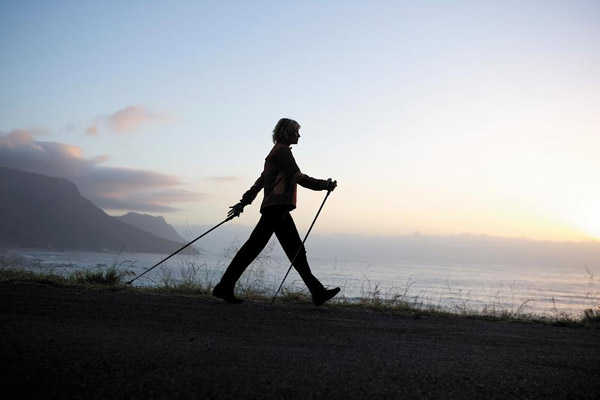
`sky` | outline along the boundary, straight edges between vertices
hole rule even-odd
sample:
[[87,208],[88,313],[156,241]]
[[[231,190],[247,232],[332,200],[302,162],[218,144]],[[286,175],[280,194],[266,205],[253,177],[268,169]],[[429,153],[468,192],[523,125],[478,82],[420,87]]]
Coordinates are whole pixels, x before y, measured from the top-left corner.
[[[292,151],[302,172],[314,177],[338,179],[338,187],[328,200],[318,224],[318,232],[385,236],[418,233],[436,235],[477,234],[561,241],[600,240],[600,156],[600,3],[596,1],[388,1],[255,1],[251,2],[153,1],[24,1],[0,3],[0,165],[66,178],[76,183],[82,194],[114,216],[131,210],[163,216],[174,225],[215,225],[259,176],[271,145],[271,132],[279,117],[290,117],[301,123],[301,139]],[[300,188],[294,217],[301,231],[308,227],[325,193]],[[253,225],[258,220],[261,194],[234,224]]]

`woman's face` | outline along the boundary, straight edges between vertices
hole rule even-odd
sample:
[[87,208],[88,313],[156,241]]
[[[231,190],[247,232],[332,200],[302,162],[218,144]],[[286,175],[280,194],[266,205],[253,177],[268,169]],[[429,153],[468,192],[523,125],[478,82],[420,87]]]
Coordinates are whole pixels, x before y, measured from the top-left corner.
[[288,144],[297,144],[300,136],[299,131],[300,127],[299,125],[296,129],[292,130],[291,134],[290,132],[289,142],[291,142]]

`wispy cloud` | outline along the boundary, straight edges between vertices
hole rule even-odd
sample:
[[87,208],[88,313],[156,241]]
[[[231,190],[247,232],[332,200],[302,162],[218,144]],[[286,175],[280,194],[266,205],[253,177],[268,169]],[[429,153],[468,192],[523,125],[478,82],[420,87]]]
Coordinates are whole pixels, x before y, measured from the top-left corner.
[[[21,129],[17,129],[12,131],[8,133],[4,133],[0,131],[0,149],[14,149],[24,145],[29,145],[32,141],[32,133],[26,130]],[[42,150],[38,146],[35,150]]]
[[94,136],[98,134],[98,128],[95,122],[94,124],[88,127],[85,132],[88,135]]
[[190,202],[202,200],[208,196],[202,193],[197,193],[175,188],[174,189],[145,192],[103,192],[101,196],[97,196],[97,205],[103,208],[113,210],[121,210],[153,212],[168,212],[177,211],[179,208],[172,207],[171,204],[185,202]]
[[206,195],[181,189],[182,182],[175,176],[144,170],[101,166],[109,157],[105,155],[89,158],[84,157],[81,147],[61,143],[36,141],[28,130],[15,130],[8,133],[0,132],[0,165],[46,175],[66,178],[74,182],[78,187],[83,195],[102,208],[113,210],[144,211],[149,212],[165,212],[178,210],[173,205],[178,203],[202,200]]
[[123,108],[109,115],[99,117],[85,129],[85,134],[93,136],[105,131],[123,134],[136,132],[144,126],[156,123],[162,123],[167,121],[171,118],[163,113],[153,112],[142,106],[135,105]]
[[218,183],[233,182],[239,180],[239,177],[233,176],[208,176],[210,177],[206,177],[203,179],[213,182]]

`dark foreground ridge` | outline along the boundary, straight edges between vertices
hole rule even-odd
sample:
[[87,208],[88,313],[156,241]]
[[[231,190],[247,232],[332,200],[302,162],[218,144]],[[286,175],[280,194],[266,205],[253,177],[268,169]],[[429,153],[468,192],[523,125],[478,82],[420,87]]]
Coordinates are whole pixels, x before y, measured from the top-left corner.
[[247,398],[284,399],[380,399],[384,398],[415,399],[427,398],[490,399],[525,398],[531,399],[570,398],[595,399],[600,390],[600,329],[428,316],[420,318],[325,306],[319,308],[306,304],[275,304],[248,302],[234,306],[208,297],[150,294],[135,290],[86,288],[33,282],[0,282],[0,348],[2,360],[1,377],[6,394],[15,389],[19,398],[136,398],[242,399]]

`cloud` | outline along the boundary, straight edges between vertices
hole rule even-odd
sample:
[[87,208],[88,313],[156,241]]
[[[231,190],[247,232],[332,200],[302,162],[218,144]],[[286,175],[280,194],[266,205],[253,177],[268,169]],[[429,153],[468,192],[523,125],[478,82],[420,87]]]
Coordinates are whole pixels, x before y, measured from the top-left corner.
[[35,141],[30,132],[23,130],[16,130],[6,133],[0,132],[0,166],[23,170],[41,174],[69,179],[77,185],[82,195],[104,209],[112,210],[168,212],[177,210],[172,204],[202,200],[206,195],[181,189],[182,182],[175,176],[145,170],[104,166],[102,165],[109,158],[105,155],[89,158],[84,157],[82,148],[62,143]]
[[171,190],[161,191],[153,193],[155,199],[161,202],[187,202],[196,201],[207,197],[207,195],[203,193],[198,193],[180,189],[173,189]]
[[178,209],[173,207],[167,206],[163,204],[153,203],[147,200],[140,202],[131,199],[113,198],[104,196],[104,197],[97,198],[95,203],[97,206],[106,210],[130,211],[145,212],[157,212],[164,213],[178,211]]
[[102,116],[98,118],[86,128],[85,133],[93,136],[97,135],[102,131],[108,131],[122,134],[136,132],[143,126],[155,123],[160,123],[169,120],[169,117],[165,114],[153,112],[142,106],[128,106],[113,113],[107,116]]
[[88,127],[85,132],[87,135],[91,135],[94,136],[98,134],[98,128],[96,124],[95,124]]
[[106,209],[153,212],[171,212],[179,210],[169,205],[174,203],[198,201],[204,199],[208,195],[201,193],[197,193],[179,189],[173,189],[144,193],[135,193],[123,194],[123,192],[111,193],[104,192],[97,199],[99,206]]
[[[24,145],[29,144],[32,140],[32,134],[26,130],[18,129],[14,130],[7,134],[0,132],[0,148],[15,148]],[[36,149],[39,150],[40,148]]]
[[231,176],[211,176],[209,177],[205,177],[204,179],[212,182],[219,183],[231,182],[239,180],[239,177]]
[[35,141],[31,133],[25,130],[14,130],[4,136],[0,131],[0,165],[44,174],[72,179],[87,171],[93,170],[98,163],[98,159],[86,159],[82,157],[82,150],[78,147],[60,143]]

